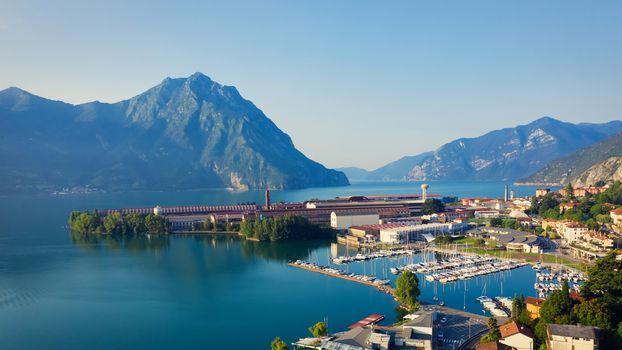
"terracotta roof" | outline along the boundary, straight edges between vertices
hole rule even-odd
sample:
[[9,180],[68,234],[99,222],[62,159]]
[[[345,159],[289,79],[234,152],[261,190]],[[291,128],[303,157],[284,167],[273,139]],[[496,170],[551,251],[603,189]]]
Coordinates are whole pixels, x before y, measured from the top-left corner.
[[525,303],[527,304],[531,304],[539,307],[540,306],[544,303],[545,299],[528,296],[527,298],[526,296]]
[[512,350],[512,347],[508,346],[509,345],[502,344],[496,341],[494,342],[490,342],[476,345],[476,350]]
[[615,215],[622,215],[622,208],[618,208],[611,211],[611,213],[613,213]]
[[499,328],[502,338],[506,338],[516,334],[521,333],[529,337],[533,338],[533,334],[529,328],[519,325],[516,322],[512,321],[512,322],[502,325]]

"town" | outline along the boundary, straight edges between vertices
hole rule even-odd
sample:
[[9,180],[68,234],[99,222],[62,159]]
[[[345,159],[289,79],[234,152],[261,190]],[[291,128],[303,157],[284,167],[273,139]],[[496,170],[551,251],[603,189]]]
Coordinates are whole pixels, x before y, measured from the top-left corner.
[[[345,255],[334,255],[326,265],[311,261],[290,261],[289,266],[374,287],[393,296],[404,312],[399,322],[389,326],[379,324],[386,316],[374,314],[344,330],[329,333],[320,321],[317,326],[320,330],[291,344],[296,349],[510,349],[533,350],[539,345],[544,349],[599,349],[600,343],[614,341],[616,315],[610,314],[604,322],[601,315],[615,309],[615,302],[603,303],[603,292],[593,288],[593,270],[600,264],[621,264],[622,256],[619,246],[622,229],[621,184],[615,183],[586,188],[537,189],[530,197],[516,197],[509,187],[505,185],[502,198],[455,198],[428,192],[430,185],[422,184],[420,194],[352,196],[310,200],[298,203],[271,202],[270,191],[265,191],[265,204],[245,203],[234,205],[107,209],[97,212],[101,217],[137,215],[165,218],[169,234],[241,233],[251,228],[247,238],[254,239],[252,227],[261,227],[260,223],[290,217],[302,218],[308,225],[332,229],[337,243],[345,248]],[[532,295],[492,296],[481,295],[477,300],[489,316],[481,315],[445,306],[443,300],[423,301],[417,299],[418,292],[410,300],[404,299],[398,279],[410,279],[411,287],[418,291],[419,279],[443,285],[520,268],[528,264],[537,273]],[[382,277],[387,271],[374,275],[349,272],[338,266],[381,259],[387,260],[418,255],[424,259],[384,269],[398,276],[394,287],[389,279]],[[288,346],[277,337],[272,348],[283,349]],[[432,251],[440,257],[427,258]],[[592,315],[601,312],[600,319]],[[614,289],[610,293],[620,293]]]

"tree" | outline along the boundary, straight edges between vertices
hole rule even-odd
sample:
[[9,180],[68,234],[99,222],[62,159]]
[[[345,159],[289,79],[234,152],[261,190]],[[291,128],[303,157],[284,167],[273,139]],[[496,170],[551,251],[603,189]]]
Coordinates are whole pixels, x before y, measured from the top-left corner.
[[599,327],[602,329],[611,329],[613,326],[610,313],[609,315],[608,304],[601,298],[582,301],[583,302],[573,307],[573,315],[577,318],[578,322],[584,325],[589,325]]
[[104,226],[105,232],[113,234],[118,234],[123,233],[124,229],[123,225],[124,225],[121,213],[117,212],[111,212],[106,215],[103,220],[103,224]]
[[143,216],[139,214],[135,213],[130,213],[125,216],[125,219],[129,230],[136,234],[140,233],[144,233],[146,230]]
[[452,242],[453,240],[451,236],[449,235],[439,235],[434,239],[434,243],[439,244],[447,244]]
[[568,184],[565,189],[566,193],[565,195],[565,199],[566,201],[570,201],[574,199],[575,198],[573,193],[574,191],[573,187],[570,182]]
[[524,306],[521,302],[519,298],[515,296],[512,303],[511,318],[515,321],[517,321],[519,317],[522,312]]
[[616,259],[616,255],[615,252],[611,252],[601,259],[597,260],[595,265],[591,266],[588,271],[588,281],[583,285],[582,292],[587,298],[594,297],[606,297],[613,300],[620,299],[622,298],[622,261]]
[[418,278],[413,272],[409,271],[404,271],[396,280],[396,296],[399,302],[407,306],[411,310],[415,309],[418,305],[418,297],[420,294],[420,290],[418,286]]
[[280,337],[276,337],[272,342],[271,345],[271,349],[274,350],[288,350],[288,346],[287,345]]
[[491,218],[489,222],[490,222],[490,226],[495,227],[501,227],[503,224],[503,219],[498,217],[494,217],[496,218]]
[[502,337],[498,328],[498,324],[496,318],[492,317],[490,317],[488,321],[487,326],[489,330],[489,333],[485,336],[480,339],[480,342],[483,343],[493,342],[498,340]]
[[441,200],[434,198],[430,199],[426,199],[426,200],[423,204],[421,209],[422,213],[428,215],[430,214],[444,212],[445,210],[445,206],[444,204]]
[[556,212],[558,216],[559,214],[559,207],[558,209],[559,202],[555,194],[551,192],[542,197],[538,207],[538,213],[541,217],[545,217],[543,214],[551,209],[556,209]]
[[555,291],[545,300],[540,310],[540,317],[537,325],[536,326],[535,332],[541,342],[546,339],[546,324],[550,323],[561,324],[570,324],[575,322],[572,314],[573,302],[569,294],[569,287],[567,281],[564,281],[561,290]]
[[567,209],[564,213],[562,217],[567,220],[579,222],[583,221],[584,215],[582,211],[580,209],[576,208],[571,208],[573,209]]
[[310,333],[315,337],[317,338],[322,337],[327,335],[327,324],[324,322],[317,322],[316,324],[311,327],[308,328]]

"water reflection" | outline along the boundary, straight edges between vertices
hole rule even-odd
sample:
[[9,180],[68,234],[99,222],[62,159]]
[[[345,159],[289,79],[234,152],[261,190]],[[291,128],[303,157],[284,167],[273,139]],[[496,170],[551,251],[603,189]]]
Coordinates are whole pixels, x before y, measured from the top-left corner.
[[327,240],[319,240],[299,242],[262,242],[248,241],[237,236],[222,234],[207,235],[203,234],[175,235],[156,235],[148,234],[130,235],[86,234],[71,232],[70,234],[72,242],[83,251],[98,251],[102,249],[112,252],[124,251],[129,252],[141,252],[146,251],[157,253],[170,249],[171,240],[180,239],[178,240],[189,239],[199,242],[212,248],[223,247],[229,248],[239,246],[241,254],[244,258],[252,258],[259,257],[270,261],[281,262],[287,262],[295,260],[308,260],[316,249],[329,247],[332,243]]
[[149,251],[154,253],[158,253],[168,249],[170,245],[170,239],[168,235],[155,235],[151,234],[125,235],[95,234],[85,234],[71,231],[70,235],[72,242],[78,247],[84,251],[98,251],[103,248],[108,251],[117,252],[121,251],[132,252],[136,252]]
[[320,248],[329,247],[331,242],[327,240],[321,240],[298,242],[256,242],[243,240],[241,244],[242,254],[246,257],[260,257],[270,261],[283,262],[287,262],[300,259],[301,260],[308,260],[314,251]]

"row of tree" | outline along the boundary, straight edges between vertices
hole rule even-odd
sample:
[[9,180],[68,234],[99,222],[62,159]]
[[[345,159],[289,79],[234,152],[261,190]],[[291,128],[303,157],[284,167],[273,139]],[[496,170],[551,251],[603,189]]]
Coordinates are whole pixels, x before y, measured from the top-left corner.
[[106,215],[101,215],[96,209],[92,212],[88,211],[76,212],[71,212],[69,219],[69,226],[72,232],[82,234],[102,234],[104,233],[117,235],[130,234],[152,233],[161,234],[170,232],[171,228],[170,223],[166,217],[153,214],[143,214],[131,213],[124,216],[118,212],[111,212]]
[[303,240],[326,239],[334,238],[335,234],[334,230],[330,228],[325,228],[312,223],[307,218],[291,215],[286,215],[281,217],[276,217],[258,218],[254,221],[248,220],[244,220],[240,225],[240,233],[246,237],[262,241],[296,241]]
[[192,225],[192,231],[215,232],[228,232],[239,231],[239,226],[230,222],[223,223],[219,222],[213,223],[210,219],[206,219],[202,222],[194,222]]

